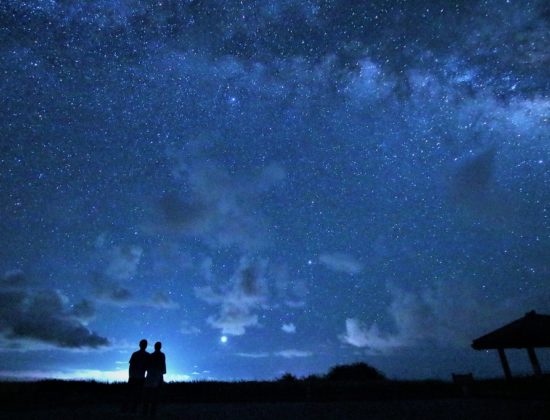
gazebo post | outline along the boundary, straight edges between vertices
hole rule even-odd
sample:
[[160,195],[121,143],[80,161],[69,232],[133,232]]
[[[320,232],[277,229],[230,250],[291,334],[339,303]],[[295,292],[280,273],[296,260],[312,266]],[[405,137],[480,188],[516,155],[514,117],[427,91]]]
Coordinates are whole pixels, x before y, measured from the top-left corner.
[[528,347],[527,350],[530,362],[531,362],[535,376],[540,376],[542,375],[542,371],[537,357],[535,351],[533,347]]
[[509,381],[512,377],[511,371],[508,362],[505,352],[503,348],[498,348],[498,351],[501,363],[504,371],[505,377]]
[[535,352],[536,348],[550,348],[550,315],[546,315],[538,314],[534,311],[529,311],[525,316],[507,324],[472,341],[471,347],[475,350],[498,350],[500,360],[506,380],[512,379],[512,373],[505,353],[505,349],[526,349],[528,353],[529,358],[535,377],[542,377],[543,373],[539,361]]

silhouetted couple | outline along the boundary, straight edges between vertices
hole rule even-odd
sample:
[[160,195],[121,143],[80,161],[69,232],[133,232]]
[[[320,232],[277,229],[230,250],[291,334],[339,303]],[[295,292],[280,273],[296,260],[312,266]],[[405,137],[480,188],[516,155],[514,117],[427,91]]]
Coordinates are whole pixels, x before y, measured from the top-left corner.
[[143,400],[143,414],[153,417],[156,415],[159,389],[163,383],[163,376],[166,372],[165,354],[160,351],[162,346],[161,342],[156,342],[154,346],[155,351],[151,353],[146,352],[147,344],[147,340],[143,339],[139,344],[140,349],[132,354],[129,363],[129,389],[132,402],[131,410],[135,412],[139,403]]

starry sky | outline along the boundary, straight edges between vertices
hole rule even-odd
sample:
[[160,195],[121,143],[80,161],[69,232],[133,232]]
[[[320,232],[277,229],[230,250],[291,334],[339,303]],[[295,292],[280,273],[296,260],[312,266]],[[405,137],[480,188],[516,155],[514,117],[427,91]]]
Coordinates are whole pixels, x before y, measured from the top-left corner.
[[[471,350],[471,340],[530,311],[550,313],[550,7],[546,1],[489,0],[485,1],[219,0],[2,0],[0,12],[0,376],[15,378],[59,377],[125,380],[129,356],[142,338],[163,343],[170,380],[233,379],[271,379],[288,372],[298,376],[325,372],[334,365],[364,360],[394,378],[449,378],[452,371],[484,376],[501,375],[496,353]],[[529,372],[527,354],[511,351],[511,370]],[[550,356],[540,351],[543,368],[550,369]]]

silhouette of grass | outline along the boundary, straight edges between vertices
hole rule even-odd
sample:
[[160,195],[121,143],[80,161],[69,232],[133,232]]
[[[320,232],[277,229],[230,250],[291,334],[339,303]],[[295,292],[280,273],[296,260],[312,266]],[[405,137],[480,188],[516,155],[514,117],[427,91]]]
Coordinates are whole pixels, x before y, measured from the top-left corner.
[[[448,381],[431,380],[417,381],[399,381],[380,378],[372,379],[361,377],[350,380],[329,374],[324,377],[312,376],[301,379],[288,374],[275,381],[243,381],[235,382],[205,381],[170,383],[164,385],[161,391],[161,418],[232,418],[401,418],[464,418],[513,418],[546,419],[550,411],[550,377],[535,378],[531,377],[515,378],[511,382],[500,379],[476,380],[469,398],[464,398],[460,387]],[[0,402],[3,408],[0,419],[17,418],[117,418],[127,395],[127,383],[105,383],[90,381],[43,380],[32,382],[0,382]]]
[[[217,381],[177,382],[165,384],[162,389],[162,398],[164,402],[183,403],[203,402],[208,403],[220,403],[326,401],[366,401],[381,400],[458,398],[462,396],[460,388],[450,382],[437,380],[409,381],[384,380],[356,381],[329,380],[324,378],[303,378],[290,380],[225,382]],[[24,408],[30,406],[49,406],[102,403],[117,403],[123,399],[127,391],[127,383],[106,383],[91,381],[42,380],[33,382],[0,382],[0,402],[4,408]],[[550,376],[541,378],[527,377],[506,381],[499,379],[478,380],[474,384],[474,396],[480,398],[519,398],[550,399]]]

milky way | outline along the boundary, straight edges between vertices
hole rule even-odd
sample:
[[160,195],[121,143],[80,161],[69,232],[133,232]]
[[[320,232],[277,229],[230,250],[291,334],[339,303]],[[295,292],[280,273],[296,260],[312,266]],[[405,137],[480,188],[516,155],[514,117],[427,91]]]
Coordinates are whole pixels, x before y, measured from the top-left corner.
[[[449,377],[452,371],[496,376],[499,367],[496,355],[472,351],[471,340],[529,311],[550,312],[550,51],[550,8],[545,1],[388,1],[310,0],[204,1],[93,0],[89,1],[5,0],[0,4],[0,376],[126,379],[128,358],[141,338],[163,342],[170,379],[229,379],[276,378],[287,372],[300,376],[325,372],[334,365],[363,360],[395,378]],[[526,356],[511,353],[513,369],[528,371]],[[542,364],[550,365],[550,356],[541,352]]]

